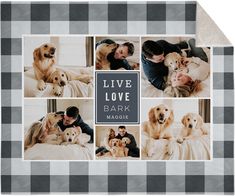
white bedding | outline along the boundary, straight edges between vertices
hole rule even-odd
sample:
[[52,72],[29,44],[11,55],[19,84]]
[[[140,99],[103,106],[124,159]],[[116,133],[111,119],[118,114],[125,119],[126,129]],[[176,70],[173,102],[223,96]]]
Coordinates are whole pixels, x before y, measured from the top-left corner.
[[[149,146],[148,140],[149,138],[147,134],[142,131],[142,159],[149,160],[209,160],[211,159],[210,150],[210,134],[208,135],[204,135],[204,136],[192,139],[185,140],[182,144],[178,144],[176,140],[170,142],[166,139],[152,140],[154,145]],[[175,137],[179,132],[181,128],[181,126],[177,123],[172,126],[173,132]],[[172,155],[168,155],[167,150],[168,152],[168,147],[169,143],[171,145],[173,150],[173,154]],[[206,125],[208,130],[209,132],[209,124]]]
[[[32,68],[25,72],[24,73],[24,93],[25,97],[55,97],[52,90],[53,87],[51,83],[47,83],[46,87],[47,88],[42,91],[38,90],[37,87],[37,81],[35,78],[33,68]],[[92,97],[93,95],[93,85],[94,87],[93,80],[91,83],[87,84],[77,80],[72,80],[74,81],[69,81],[69,83],[64,87],[63,88],[63,92],[61,96],[62,97]],[[92,76],[93,76],[93,67],[89,67],[85,68],[81,68],[77,68],[75,73],[82,74],[88,74]],[[76,70],[69,70],[71,71],[75,71]]]
[[27,149],[24,154],[24,159],[27,160],[92,160],[93,158],[93,144],[87,144],[83,147],[77,144],[71,144],[66,146],[64,145],[41,144],[37,143],[39,144],[35,144],[32,148]]
[[129,157],[118,157],[104,156],[96,156],[96,160],[139,160],[140,158],[128,156]]

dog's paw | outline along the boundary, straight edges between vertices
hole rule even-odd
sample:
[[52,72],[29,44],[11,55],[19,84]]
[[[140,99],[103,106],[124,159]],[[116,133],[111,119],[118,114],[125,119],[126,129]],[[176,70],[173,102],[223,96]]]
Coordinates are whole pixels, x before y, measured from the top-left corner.
[[179,138],[178,137],[177,142],[181,144],[182,142],[183,144],[184,139],[183,138]]
[[53,90],[54,95],[59,96],[61,96],[62,92],[62,88],[59,86],[55,86],[54,85]]
[[167,153],[168,155],[172,155],[174,151],[174,149],[172,143],[170,142],[167,146]]
[[83,78],[83,82],[87,84],[91,83],[93,79],[93,76],[88,76]]
[[43,80],[39,80],[37,86],[37,88],[41,91],[43,91],[46,87],[46,85],[44,81]]

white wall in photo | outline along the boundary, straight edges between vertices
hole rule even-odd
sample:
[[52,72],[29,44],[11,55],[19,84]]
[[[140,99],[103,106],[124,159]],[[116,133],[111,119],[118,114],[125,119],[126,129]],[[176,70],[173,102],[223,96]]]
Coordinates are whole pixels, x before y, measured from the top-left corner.
[[29,127],[32,123],[37,121],[41,119],[47,112],[47,100],[45,99],[25,99],[24,102],[24,126],[25,128]]
[[55,45],[56,49],[56,65],[59,66],[68,67],[81,66],[79,67],[87,66],[86,57],[86,39],[85,37],[65,36],[58,37],[56,36],[52,37],[46,36],[25,36],[24,39],[23,49],[24,53],[23,52],[24,58],[24,66],[27,67],[32,67],[33,61],[33,53],[34,49],[39,47],[43,44],[48,43],[52,43]]
[[73,106],[75,106],[79,108],[79,112],[81,116],[84,121],[92,121],[93,117],[93,100],[85,100],[71,99],[67,99],[61,100],[57,99],[57,111],[65,111],[68,107]]

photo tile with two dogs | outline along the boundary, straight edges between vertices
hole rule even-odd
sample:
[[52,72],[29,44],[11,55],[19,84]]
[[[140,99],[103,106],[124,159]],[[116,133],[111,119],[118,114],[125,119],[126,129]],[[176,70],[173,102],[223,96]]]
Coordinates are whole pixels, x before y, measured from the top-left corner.
[[107,36],[82,36],[74,35],[54,36],[50,35],[23,36],[23,87],[24,105],[23,109],[24,129],[23,156],[24,160],[119,160],[132,160],[136,161],[147,160],[212,160],[212,153],[211,124],[212,120],[211,107],[211,69],[210,48],[204,48],[196,47],[194,37]]

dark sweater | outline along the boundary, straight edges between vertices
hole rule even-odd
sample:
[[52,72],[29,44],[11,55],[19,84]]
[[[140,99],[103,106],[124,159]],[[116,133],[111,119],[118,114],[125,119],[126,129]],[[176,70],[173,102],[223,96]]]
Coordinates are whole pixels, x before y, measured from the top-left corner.
[[[123,68],[127,70],[131,70],[133,69],[130,65],[126,59],[120,60],[122,59],[115,59],[114,56],[115,51],[114,51],[109,54],[108,54],[107,58],[110,63],[110,69],[112,70],[116,70],[120,68]],[[101,44],[105,43],[107,44],[111,44],[116,43],[113,40],[109,39],[105,39],[101,41],[96,43],[96,48]]]
[[[163,77],[168,75],[168,66],[167,68],[164,64],[164,62],[156,63],[150,61],[146,59],[144,55],[142,53],[141,58],[142,64],[144,72],[150,83],[158,89],[163,90],[164,90],[165,86],[165,82],[166,82]],[[160,41],[155,41],[163,48],[164,54],[165,57],[168,53],[174,52],[181,53],[181,52],[180,48],[176,45],[170,43],[164,40],[158,40]]]

